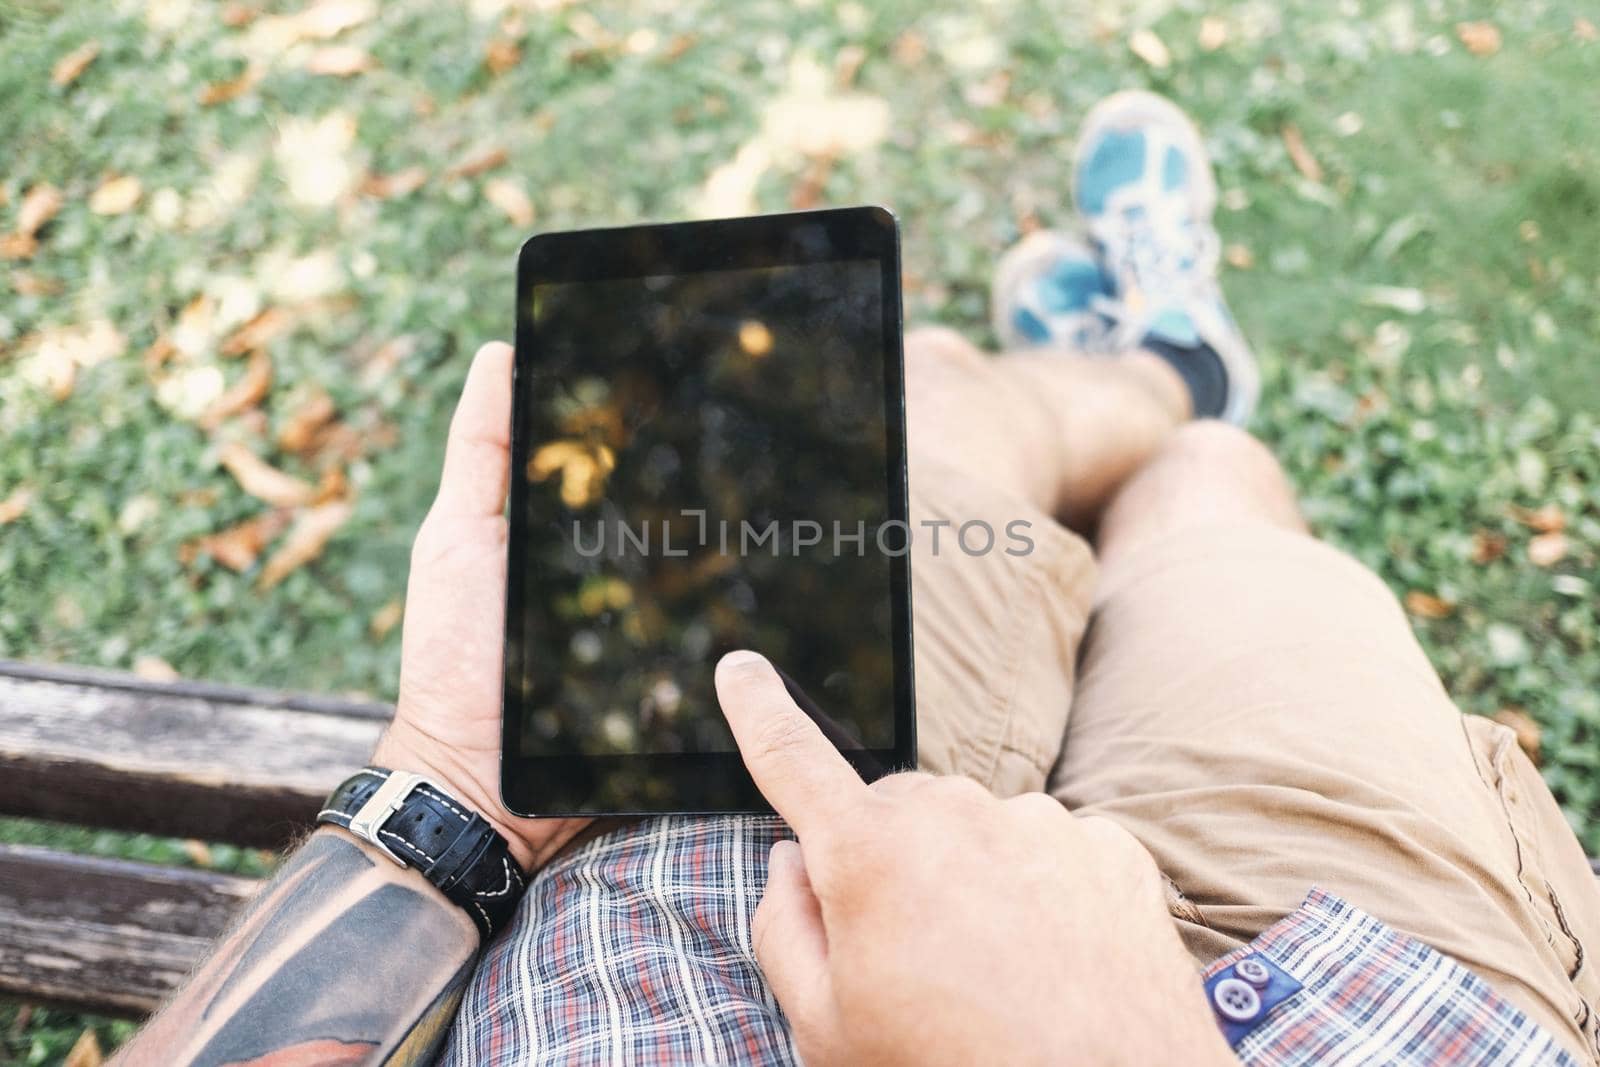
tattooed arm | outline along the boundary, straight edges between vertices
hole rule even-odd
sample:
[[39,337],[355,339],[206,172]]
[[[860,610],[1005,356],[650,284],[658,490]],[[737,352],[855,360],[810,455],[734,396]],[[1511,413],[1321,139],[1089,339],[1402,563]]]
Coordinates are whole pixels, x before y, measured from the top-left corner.
[[339,829],[322,828],[295,852],[180,994],[118,1058],[126,1067],[245,1064],[257,1067],[427,1063],[446,1031],[477,956],[479,933],[467,915],[415,871],[402,868]]
[[[118,1058],[125,1067],[237,1064],[265,1067],[408,1063],[424,1060],[451,1019],[476,957],[479,936],[471,919],[415,871],[402,868],[342,831],[323,827],[293,854],[189,983]],[[415,542],[408,590],[399,699],[394,722],[379,745],[374,764],[424,774],[490,822],[511,845],[512,856],[525,871],[541,865],[585,826],[581,820],[518,820],[499,799],[500,682],[507,533],[504,507],[509,471],[511,348],[495,342],[477,353],[452,423],[439,492]]]

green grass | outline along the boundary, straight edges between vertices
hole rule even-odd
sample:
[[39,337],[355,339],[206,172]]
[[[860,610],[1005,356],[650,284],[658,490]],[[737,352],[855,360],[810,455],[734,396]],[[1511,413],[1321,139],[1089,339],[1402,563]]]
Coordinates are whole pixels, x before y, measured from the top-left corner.
[[[189,676],[390,698],[398,671],[398,630],[374,637],[370,619],[403,592],[409,540],[434,488],[443,428],[473,347],[510,332],[514,252],[525,233],[484,200],[485,179],[515,178],[534,200],[538,229],[681,216],[694,211],[708,178],[760,132],[767,108],[814,69],[859,66],[852,88],[887,104],[887,136],[821,170],[779,148],[754,183],[754,207],[870,201],[892,205],[904,222],[909,319],[943,321],[985,338],[987,271],[1026,220],[1069,224],[1066,162],[1076,121],[1100,94],[1142,84],[1179,99],[1206,127],[1226,201],[1218,226],[1254,263],[1224,277],[1238,316],[1264,357],[1268,385],[1257,427],[1292,471],[1319,532],[1374,566],[1398,592],[1424,591],[1453,605],[1446,618],[1418,619],[1420,636],[1455,696],[1474,713],[1522,707],[1542,726],[1543,770],[1587,848],[1600,852],[1600,623],[1594,586],[1600,549],[1600,242],[1600,45],[1574,31],[1586,0],[1487,5],[1451,0],[1094,3],[1029,0],[888,2],[655,0],[530,11],[506,28],[492,5],[392,0],[336,40],[370,51],[376,69],[345,80],[305,72],[306,43],[280,54],[246,49],[263,23],[229,29],[211,3],[35,4],[0,6],[0,142],[8,146],[0,230],[12,229],[23,192],[47,180],[66,195],[35,256],[0,289],[0,501],[20,485],[35,491],[25,516],[0,529],[0,655],[124,668],[156,655]],[[181,545],[263,510],[219,466],[220,441],[241,439],[287,470],[314,479],[315,466],[273,449],[272,435],[313,387],[328,391],[361,447],[345,466],[357,511],[320,558],[271,591],[204,558],[185,563]],[[141,356],[199,295],[242,309],[282,302],[288,261],[321,255],[332,269],[328,291],[270,351],[276,377],[260,411],[210,433],[164,407]],[[304,167],[275,149],[304,120],[335,114],[354,121],[353,139],[309,156],[388,174],[421,165],[430,178],[413,196],[386,201],[351,194],[330,207],[305,206],[292,195]],[[125,353],[79,372],[71,396],[57,401],[29,382],[32,336],[104,317],[126,337]],[[1515,510],[1558,506],[1570,547],[1554,566],[1534,566]],[[144,195],[133,212],[103,218],[88,211],[90,193],[108,173],[138,175]],[[1470,55],[1454,26],[1490,12],[1504,38],[1497,55]],[[100,56],[65,90],[49,84],[52,64],[91,38]],[[201,87],[239,76],[253,60],[262,77],[234,101],[202,106]],[[484,148],[504,148],[507,163],[479,177],[445,177],[449,164]],[[1292,123],[1324,171],[1317,184],[1298,174],[1280,133]],[[217,359],[213,342],[176,367],[238,379],[242,362]],[[1155,70],[1127,47],[1139,28],[1153,29],[1172,56]],[[485,46],[510,30],[521,60],[499,75],[484,65]],[[366,369],[374,348],[404,336],[410,343],[387,375]],[[40,1037],[33,1050],[0,1043],[12,1058],[52,1063],[65,1049]],[[1202,7],[1220,17],[1227,40],[1212,51],[1200,46]],[[1474,543],[1504,537],[1502,557],[1475,563]],[[242,174],[230,199],[216,176]]]

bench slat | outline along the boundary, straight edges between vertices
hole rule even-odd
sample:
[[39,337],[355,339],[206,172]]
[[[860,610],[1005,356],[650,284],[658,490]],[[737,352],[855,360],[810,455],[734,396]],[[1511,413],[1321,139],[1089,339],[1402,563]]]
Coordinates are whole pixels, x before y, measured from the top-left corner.
[[56,852],[28,846],[0,845],[0,993],[100,1013],[138,1017],[152,1012],[186,976],[260,883],[248,878]]
[[323,798],[345,777],[365,763],[390,712],[390,707],[199,683],[152,683],[127,674],[0,661],[0,813],[64,821],[104,828],[198,838],[271,848],[281,847],[309,825]]

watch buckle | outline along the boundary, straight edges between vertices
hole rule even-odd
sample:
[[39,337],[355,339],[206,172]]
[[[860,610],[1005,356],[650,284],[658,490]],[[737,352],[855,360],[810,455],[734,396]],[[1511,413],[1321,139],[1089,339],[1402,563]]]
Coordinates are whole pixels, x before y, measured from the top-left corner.
[[377,848],[399,866],[407,867],[411,865],[387,846],[379,837],[380,828],[404,803],[417,788],[425,785],[440,793],[444,792],[437,784],[425,776],[411,772],[391,771],[386,779],[350,818],[347,831]]

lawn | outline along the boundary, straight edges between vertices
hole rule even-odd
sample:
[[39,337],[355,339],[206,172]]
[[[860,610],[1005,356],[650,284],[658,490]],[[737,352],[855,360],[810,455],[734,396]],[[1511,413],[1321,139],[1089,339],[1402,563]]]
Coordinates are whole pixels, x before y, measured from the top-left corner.
[[[1067,163],[1076,120],[1104,92],[1141,85],[1172,95],[1203,123],[1219,169],[1228,294],[1267,366],[1258,430],[1289,466],[1318,532],[1373,565],[1402,597],[1448,686],[1465,708],[1516,723],[1586,846],[1600,852],[1600,370],[1600,36],[1590,0],[1236,2],[649,0],[645,2],[334,0],[301,4],[32,0],[0,8],[0,369],[0,656],[392,698],[409,541],[434,488],[444,426],[473,348],[511,330],[514,252],[534,229],[868,201],[891,205],[904,224],[909,320],[947,322],[986,340],[988,271],[997,254],[1029,227],[1069,225]],[[0,1006],[0,1062],[57,1063],[84,1023]],[[66,844],[234,865],[259,859],[76,833]],[[11,823],[3,836],[36,838],[50,829]]]

